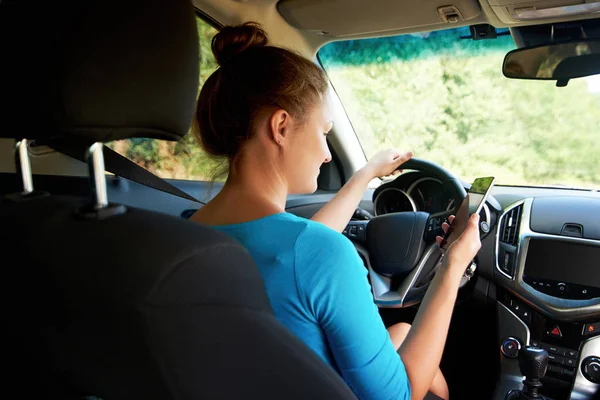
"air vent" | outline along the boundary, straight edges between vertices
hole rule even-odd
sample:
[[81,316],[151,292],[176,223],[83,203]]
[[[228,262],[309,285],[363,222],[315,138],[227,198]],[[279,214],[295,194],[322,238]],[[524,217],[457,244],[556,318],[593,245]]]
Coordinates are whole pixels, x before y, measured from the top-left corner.
[[500,241],[511,245],[516,246],[518,242],[519,230],[523,207],[522,204],[507,212],[504,216],[501,223],[501,232]]

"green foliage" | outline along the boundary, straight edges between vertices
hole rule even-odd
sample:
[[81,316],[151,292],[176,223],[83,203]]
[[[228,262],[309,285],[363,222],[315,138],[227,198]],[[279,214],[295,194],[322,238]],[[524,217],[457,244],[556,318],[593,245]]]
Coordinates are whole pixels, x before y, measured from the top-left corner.
[[500,183],[517,185],[558,184],[600,188],[600,142],[597,137],[600,118],[600,92],[592,93],[585,79],[572,80],[566,88],[557,88],[552,81],[509,80],[501,72],[503,56],[515,46],[509,35],[493,40],[476,41],[459,39],[460,35],[469,34],[467,29],[456,29],[428,34],[330,43],[320,50],[319,56],[347,111],[367,156],[389,147],[414,150],[416,156],[437,162],[466,180],[485,175],[495,174]]

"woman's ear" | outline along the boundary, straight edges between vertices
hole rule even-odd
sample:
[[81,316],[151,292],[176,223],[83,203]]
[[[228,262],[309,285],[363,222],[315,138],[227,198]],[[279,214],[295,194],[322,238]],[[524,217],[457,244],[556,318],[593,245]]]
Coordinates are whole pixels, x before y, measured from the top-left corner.
[[269,122],[270,134],[272,139],[276,144],[281,145],[286,141],[287,135],[290,130],[291,124],[291,117],[284,109],[279,109],[271,115]]

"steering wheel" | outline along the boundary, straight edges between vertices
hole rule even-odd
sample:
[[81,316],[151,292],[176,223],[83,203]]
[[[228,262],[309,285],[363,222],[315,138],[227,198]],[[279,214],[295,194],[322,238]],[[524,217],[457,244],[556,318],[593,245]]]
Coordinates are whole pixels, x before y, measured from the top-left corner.
[[[376,305],[382,307],[407,307],[421,302],[432,279],[442,254],[441,250],[435,241],[436,235],[443,235],[441,224],[454,211],[446,211],[434,214],[419,211],[415,212],[397,212],[374,217],[368,221],[361,221],[364,225],[364,246],[357,244],[357,249],[362,256],[368,268]],[[413,158],[398,168],[422,171],[439,180],[447,193],[451,194],[455,204],[460,205],[467,194],[463,186],[457,178],[442,167],[432,162]]]

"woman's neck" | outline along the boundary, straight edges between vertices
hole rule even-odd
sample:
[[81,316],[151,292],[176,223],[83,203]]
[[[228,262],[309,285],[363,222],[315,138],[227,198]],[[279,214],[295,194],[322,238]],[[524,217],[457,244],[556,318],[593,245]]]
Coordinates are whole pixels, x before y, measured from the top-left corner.
[[230,172],[227,181],[217,196],[193,215],[191,219],[208,225],[225,225],[250,221],[277,213],[284,212],[287,195],[287,186],[275,166],[271,165],[264,165],[267,160],[238,160]]

